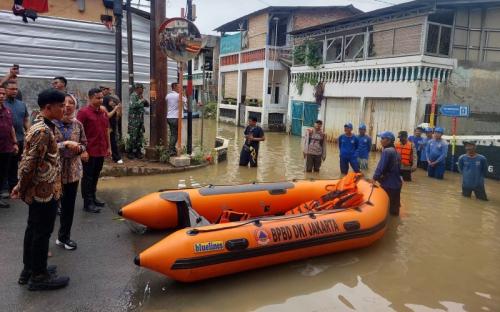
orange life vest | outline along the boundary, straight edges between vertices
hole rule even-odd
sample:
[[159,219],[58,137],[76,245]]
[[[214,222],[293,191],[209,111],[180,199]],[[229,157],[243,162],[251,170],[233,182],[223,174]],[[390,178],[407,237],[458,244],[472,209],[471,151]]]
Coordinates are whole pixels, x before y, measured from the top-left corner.
[[409,141],[404,145],[403,145],[399,142],[395,143],[395,148],[397,152],[401,157],[401,164],[405,166],[411,166],[413,163],[413,143]]

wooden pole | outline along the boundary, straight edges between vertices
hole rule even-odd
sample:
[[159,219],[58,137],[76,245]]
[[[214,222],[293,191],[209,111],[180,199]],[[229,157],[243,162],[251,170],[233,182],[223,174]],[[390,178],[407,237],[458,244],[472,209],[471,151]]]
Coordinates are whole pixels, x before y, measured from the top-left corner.
[[[192,110],[191,106],[193,95],[192,73],[192,69],[193,61],[189,59],[188,63],[187,84],[186,95],[188,103],[187,110],[187,144],[186,146],[187,150],[187,154],[192,154]],[[187,18],[190,22],[193,20],[192,11],[192,0],[187,0],[187,8],[186,6],[187,14]]]
[[167,60],[160,49],[159,43],[160,37],[159,30],[162,23],[165,19],[166,9],[166,1],[162,0],[151,0],[150,44],[150,100],[151,106],[150,131],[150,149],[161,144],[165,145],[167,141],[166,128],[166,106],[165,99],[167,87]]
[[133,47],[133,41],[132,20],[132,16],[130,8],[131,8],[131,0],[127,0],[127,13],[126,17],[127,37],[127,43],[128,61],[129,83],[129,89],[128,94],[130,95],[132,93],[134,86],[134,80]]

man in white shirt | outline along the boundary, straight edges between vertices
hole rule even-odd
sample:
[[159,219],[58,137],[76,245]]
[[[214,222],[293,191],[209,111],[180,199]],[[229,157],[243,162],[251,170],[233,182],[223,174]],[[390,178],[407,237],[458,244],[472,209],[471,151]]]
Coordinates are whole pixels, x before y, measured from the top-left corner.
[[[170,156],[176,156],[176,148],[178,133],[178,129],[179,99],[178,87],[178,83],[175,82],[171,84],[171,91],[167,94],[166,98],[167,106],[167,123],[169,127],[170,138],[169,139],[169,150]],[[183,105],[184,109],[187,109],[187,100],[185,96],[183,96]]]

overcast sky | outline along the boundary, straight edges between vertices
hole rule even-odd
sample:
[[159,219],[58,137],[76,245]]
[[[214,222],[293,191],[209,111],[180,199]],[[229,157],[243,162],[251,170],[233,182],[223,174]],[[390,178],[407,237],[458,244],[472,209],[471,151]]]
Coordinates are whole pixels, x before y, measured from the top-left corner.
[[[392,4],[397,4],[410,1],[408,0],[192,0],[196,4],[197,16],[195,23],[203,34],[217,34],[212,30],[219,26],[232,20],[268,6],[317,6],[340,5],[347,5],[352,4],[357,8],[366,12],[388,6]],[[179,16],[181,7],[185,7],[186,0],[167,0],[167,16],[172,17]],[[143,3],[147,1],[142,0]]]

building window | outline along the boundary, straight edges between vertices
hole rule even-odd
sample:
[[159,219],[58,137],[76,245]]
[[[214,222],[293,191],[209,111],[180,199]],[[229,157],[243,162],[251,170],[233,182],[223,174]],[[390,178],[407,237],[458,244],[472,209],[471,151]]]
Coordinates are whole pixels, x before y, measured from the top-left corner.
[[350,35],[345,37],[345,49],[344,58],[346,61],[350,60],[354,60],[363,59],[364,57],[365,38],[365,34],[357,34],[353,35]]
[[326,62],[340,62],[342,61],[343,37],[338,37],[331,39],[327,39],[326,44]]
[[220,117],[233,118],[233,119],[236,118],[236,110],[223,108],[220,108],[219,111],[219,115]]
[[429,22],[428,26],[426,48],[426,54],[445,56],[449,56],[451,39],[451,35],[452,31],[450,26],[438,24],[430,23]]

